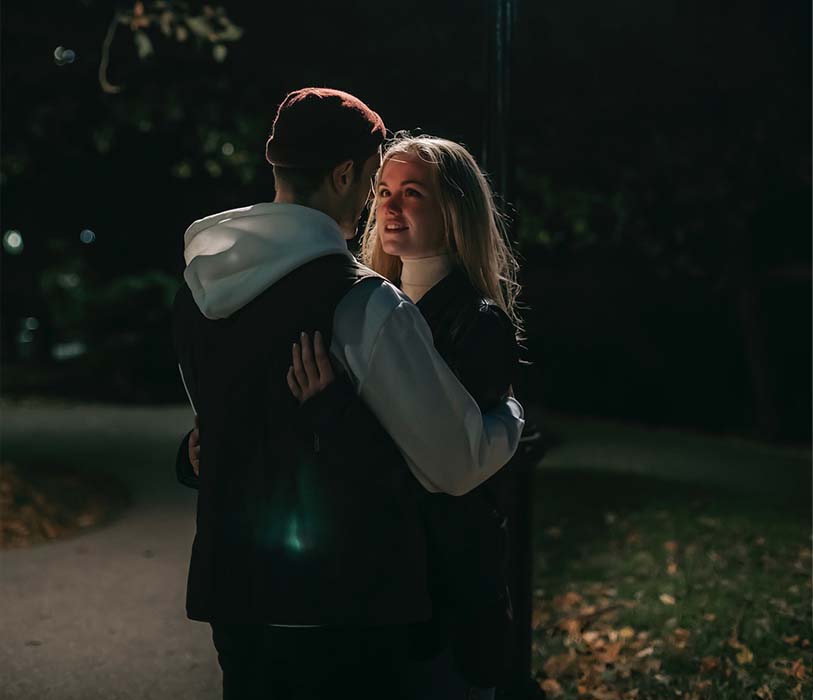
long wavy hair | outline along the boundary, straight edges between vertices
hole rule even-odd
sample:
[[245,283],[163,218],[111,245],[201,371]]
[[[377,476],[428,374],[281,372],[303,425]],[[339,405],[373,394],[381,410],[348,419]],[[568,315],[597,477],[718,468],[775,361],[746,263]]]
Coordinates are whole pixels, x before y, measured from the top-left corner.
[[520,333],[522,325],[517,309],[517,298],[521,288],[517,280],[518,264],[508,243],[505,218],[496,205],[489,182],[468,150],[459,143],[427,135],[413,136],[407,132],[398,132],[388,144],[374,183],[374,197],[362,240],[361,259],[369,267],[394,283],[399,282],[402,266],[400,258],[386,253],[383,249],[376,221],[380,177],[388,161],[399,154],[409,154],[431,165],[432,183],[440,204],[445,230],[446,249],[465,272],[474,288],[482,295],[494,301],[510,318]]

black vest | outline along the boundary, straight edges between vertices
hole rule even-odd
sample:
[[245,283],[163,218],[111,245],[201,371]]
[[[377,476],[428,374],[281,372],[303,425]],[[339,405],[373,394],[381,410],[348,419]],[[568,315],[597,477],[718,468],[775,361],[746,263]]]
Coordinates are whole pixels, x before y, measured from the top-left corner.
[[411,476],[400,460],[374,464],[322,452],[286,382],[292,347],[300,332],[320,330],[330,344],[335,306],[356,283],[381,284],[369,271],[343,255],[329,255],[299,267],[228,318],[214,321],[203,317],[185,284],[176,296],[174,333],[177,353],[200,418],[201,460],[197,520],[187,591],[187,612],[190,618],[206,621],[303,625],[381,624],[406,623],[427,619],[431,613],[426,581],[425,540]]

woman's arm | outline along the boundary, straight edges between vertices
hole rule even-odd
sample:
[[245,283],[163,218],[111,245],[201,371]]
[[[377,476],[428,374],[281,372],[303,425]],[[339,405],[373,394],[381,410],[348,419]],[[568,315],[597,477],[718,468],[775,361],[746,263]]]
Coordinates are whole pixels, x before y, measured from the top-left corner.
[[452,334],[453,356],[449,358],[450,365],[455,371],[463,384],[475,399],[482,410],[487,411],[497,405],[508,393],[512,386],[516,384],[519,364],[519,358],[514,325],[508,317],[496,304],[483,300],[465,319],[458,331]]

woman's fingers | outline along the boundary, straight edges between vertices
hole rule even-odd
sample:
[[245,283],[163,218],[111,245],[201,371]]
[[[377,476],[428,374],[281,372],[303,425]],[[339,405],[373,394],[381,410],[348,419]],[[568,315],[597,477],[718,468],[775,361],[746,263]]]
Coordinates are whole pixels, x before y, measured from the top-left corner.
[[334,377],[333,370],[328,353],[325,346],[324,340],[320,332],[316,330],[314,342],[316,364],[319,372],[321,385],[325,386],[333,381]]
[[314,358],[312,342],[308,333],[302,332],[300,337],[302,348],[302,363],[308,379],[308,386],[320,386],[320,381],[319,372]]
[[292,365],[289,369],[286,379],[290,390],[300,403],[303,403],[321,391],[335,379],[329,356],[321,333],[317,331],[312,342],[309,335],[303,331],[300,335],[300,343],[294,343],[292,349]]
[[286,378],[289,389],[295,398],[301,403],[303,393],[294,373],[294,367],[290,366]]
[[294,343],[292,349],[292,363],[294,375],[300,387],[303,391],[307,391],[309,385],[308,378],[303,366],[302,356],[302,352],[299,344]]

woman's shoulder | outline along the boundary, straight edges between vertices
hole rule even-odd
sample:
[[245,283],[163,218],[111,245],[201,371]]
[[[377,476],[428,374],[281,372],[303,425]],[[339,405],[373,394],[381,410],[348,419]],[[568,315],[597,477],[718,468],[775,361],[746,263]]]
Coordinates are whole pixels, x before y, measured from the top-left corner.
[[507,346],[514,347],[516,343],[516,329],[508,314],[502,309],[496,301],[483,295],[470,285],[471,293],[466,295],[465,302],[459,307],[457,329],[458,341],[470,347],[479,345],[483,350],[497,346]]

